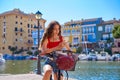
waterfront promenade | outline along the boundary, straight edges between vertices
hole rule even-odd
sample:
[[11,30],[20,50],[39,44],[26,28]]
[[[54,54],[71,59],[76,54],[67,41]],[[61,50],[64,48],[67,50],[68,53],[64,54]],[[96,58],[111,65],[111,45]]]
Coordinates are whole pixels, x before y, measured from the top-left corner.
[[[0,74],[0,80],[42,80],[42,76],[40,75],[34,74],[28,73],[30,74],[18,74],[14,75],[10,74]],[[77,80],[75,79],[70,79],[70,78],[67,80]]]

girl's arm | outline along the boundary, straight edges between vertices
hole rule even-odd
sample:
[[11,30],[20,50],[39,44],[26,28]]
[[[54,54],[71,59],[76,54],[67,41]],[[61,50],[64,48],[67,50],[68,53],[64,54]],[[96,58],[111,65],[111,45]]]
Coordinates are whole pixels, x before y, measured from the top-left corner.
[[71,51],[71,50],[70,46],[69,46],[64,38],[65,37],[62,37],[63,43],[64,44],[66,49]]

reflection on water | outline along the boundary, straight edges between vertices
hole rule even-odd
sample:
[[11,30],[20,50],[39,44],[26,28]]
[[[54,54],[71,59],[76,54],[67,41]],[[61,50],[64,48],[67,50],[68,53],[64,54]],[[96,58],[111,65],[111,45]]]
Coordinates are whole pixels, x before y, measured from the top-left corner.
[[1,66],[3,66],[3,65],[0,66],[1,69],[2,68],[2,70],[0,69],[0,73],[4,74],[8,73],[6,74],[15,74],[28,73],[31,71],[35,70],[36,68],[36,61],[32,61],[26,60],[27,61],[23,60],[19,61],[21,60],[16,61],[18,60],[14,61],[5,61],[7,62],[4,64],[4,68],[2,67]]
[[88,61],[90,62],[78,62],[77,64],[75,73],[73,72],[69,72],[70,76],[78,79],[79,80],[120,80],[120,62],[103,62],[105,61],[100,62],[96,61],[98,62],[90,61],[92,62]]
[[[102,62],[96,61],[98,62],[94,61],[82,61],[84,62],[79,61],[78,63],[77,61],[76,70],[77,71],[69,71],[69,76],[73,78],[75,78],[79,80],[120,80],[120,62],[108,62],[100,61]],[[28,60],[24,61],[8,61],[4,64],[6,65],[0,65],[0,74],[17,74],[28,73],[35,70],[37,66],[37,61],[31,61]],[[42,63],[43,65],[43,62]]]

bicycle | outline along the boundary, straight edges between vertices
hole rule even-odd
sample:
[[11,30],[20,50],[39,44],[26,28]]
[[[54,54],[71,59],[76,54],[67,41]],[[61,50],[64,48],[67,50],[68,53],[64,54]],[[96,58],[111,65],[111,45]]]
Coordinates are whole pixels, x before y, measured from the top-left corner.
[[[54,58],[55,62],[56,60],[56,64],[58,68],[58,73],[57,71],[58,77],[58,79],[56,80],[61,80],[60,77],[61,79],[61,74],[63,77],[63,73],[62,75],[61,72],[62,71],[66,72],[66,77],[64,77],[64,79],[65,80],[65,79],[68,80],[68,78],[69,76],[67,71],[74,71],[75,69],[76,62],[78,59],[79,58],[75,59],[75,55],[72,54],[75,52],[67,50],[63,50],[61,51],[54,51],[53,53],[57,55],[57,58]],[[50,80],[54,80],[52,78],[52,76],[51,74]],[[64,65],[61,64],[63,64],[64,62]],[[66,53],[66,54],[65,55],[65,53]],[[65,61],[66,61],[67,62],[65,62]]]

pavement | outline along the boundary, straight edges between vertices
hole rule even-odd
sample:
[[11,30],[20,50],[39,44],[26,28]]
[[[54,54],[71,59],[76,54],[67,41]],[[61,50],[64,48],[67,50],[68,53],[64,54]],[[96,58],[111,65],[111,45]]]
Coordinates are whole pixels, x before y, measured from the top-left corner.
[[[14,74],[16,75],[10,74],[0,74],[0,80],[42,80],[42,76],[41,75],[33,74],[29,74],[31,73],[27,74]],[[76,80],[78,79],[73,79],[69,78],[68,80]]]

